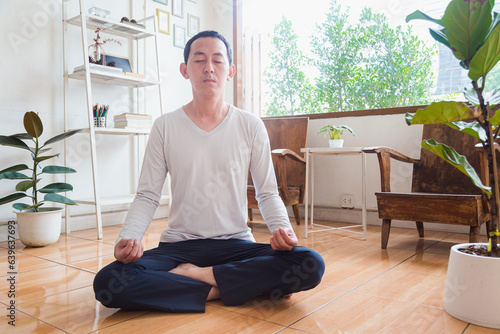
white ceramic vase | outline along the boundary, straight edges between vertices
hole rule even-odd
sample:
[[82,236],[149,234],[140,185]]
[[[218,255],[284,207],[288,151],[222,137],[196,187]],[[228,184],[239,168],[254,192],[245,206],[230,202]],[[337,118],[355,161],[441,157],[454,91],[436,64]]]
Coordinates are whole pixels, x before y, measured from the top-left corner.
[[16,212],[17,216],[17,220],[18,234],[21,242],[28,247],[41,247],[50,245],[58,241],[61,231],[61,220],[63,208],[57,208],[40,208],[38,212]]
[[468,254],[458,251],[459,248],[464,248],[472,244],[460,244],[452,247],[451,249],[446,280],[444,303],[444,307],[447,313],[463,321],[482,326],[500,329],[500,309],[499,305],[500,299],[499,279],[500,275],[500,258],[479,256]]
[[336,139],[332,140],[329,140],[330,149],[331,148],[342,148],[343,146],[344,140],[342,139]]

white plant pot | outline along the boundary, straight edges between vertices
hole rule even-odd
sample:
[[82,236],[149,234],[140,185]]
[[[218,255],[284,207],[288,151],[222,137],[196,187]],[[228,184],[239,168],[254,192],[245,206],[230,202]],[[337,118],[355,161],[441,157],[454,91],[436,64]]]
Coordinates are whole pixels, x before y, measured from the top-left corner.
[[464,248],[472,244],[460,244],[452,247],[450,255],[446,280],[444,302],[444,307],[447,313],[454,317],[466,322],[481,326],[500,329],[500,309],[499,305],[500,299],[499,279],[500,273],[500,258],[477,256],[460,252],[457,248]]
[[25,245],[29,247],[40,247],[50,245],[58,241],[61,231],[61,220],[63,208],[40,208],[38,212],[16,212],[17,216],[17,224],[20,241]]
[[330,149],[331,148],[342,148],[343,146],[344,140],[342,139],[336,139],[332,140],[329,140]]

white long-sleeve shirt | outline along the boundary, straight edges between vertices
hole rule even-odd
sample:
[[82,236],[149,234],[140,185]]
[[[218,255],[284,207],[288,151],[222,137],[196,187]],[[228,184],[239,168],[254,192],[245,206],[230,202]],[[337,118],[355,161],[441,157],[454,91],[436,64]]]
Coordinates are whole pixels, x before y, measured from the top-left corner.
[[228,112],[222,123],[208,133],[194,124],[181,108],[161,116],[155,121],[147,145],[136,196],[117,240],[134,238],[141,240],[152,219],[159,202],[162,188],[168,172],[170,173],[172,197],[168,227],[161,235],[160,242],[174,242],[193,239],[239,239],[255,241],[247,224],[247,178],[250,169],[261,213],[270,231],[279,228],[292,228],[284,204],[279,196],[270,151],[269,138],[263,123],[259,118],[231,105]]

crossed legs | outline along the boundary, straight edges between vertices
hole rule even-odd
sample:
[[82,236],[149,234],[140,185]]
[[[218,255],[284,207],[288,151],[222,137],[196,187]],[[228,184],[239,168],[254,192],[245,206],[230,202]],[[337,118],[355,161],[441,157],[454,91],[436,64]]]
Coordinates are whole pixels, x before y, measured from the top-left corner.
[[259,295],[285,296],[295,292],[311,289],[319,283],[324,272],[324,262],[319,254],[307,248],[297,247],[291,251],[275,251],[268,245],[239,240],[192,240],[175,243],[163,243],[157,248],[145,252],[142,258],[136,262],[125,265],[116,261],[101,270],[94,279],[94,289],[97,299],[106,306],[132,310],[157,310],[171,312],[204,312],[206,301],[220,298],[225,305],[240,305]]

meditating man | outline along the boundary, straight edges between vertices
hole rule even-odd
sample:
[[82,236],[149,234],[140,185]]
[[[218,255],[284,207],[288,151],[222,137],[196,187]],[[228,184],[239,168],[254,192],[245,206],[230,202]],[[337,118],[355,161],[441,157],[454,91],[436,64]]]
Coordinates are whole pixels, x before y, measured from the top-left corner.
[[[203,31],[189,40],[184,51],[184,62],[180,66],[181,75],[191,83],[193,99],[183,107],[159,117],[155,122],[148,141],[136,196],[117,240],[114,253],[116,261],[103,268],[94,279],[95,296],[104,306],[131,310],[157,310],[171,312],[204,312],[206,301],[220,299],[226,305],[240,305],[259,295],[266,295],[276,298],[312,288],[319,284],[325,269],[323,259],[316,251],[297,246],[298,240],[292,228],[284,205],[278,193],[266,129],[259,118],[224,102],[225,85],[235,74],[231,49],[226,39],[215,31]],[[172,197],[168,226],[162,234],[158,248],[145,251],[141,241],[156,210],[167,173],[170,173]],[[247,224],[247,179],[250,170],[256,191],[256,196],[263,218],[272,234],[269,244],[256,243]]]

